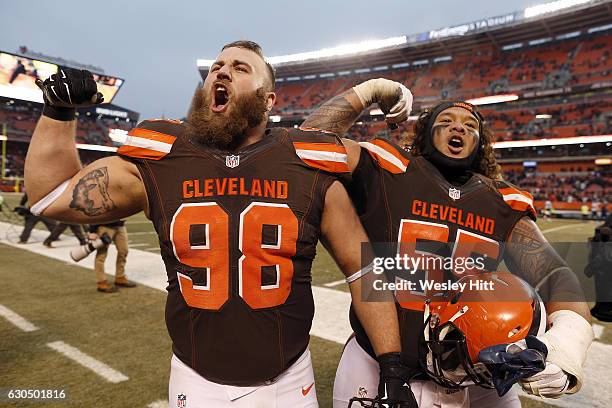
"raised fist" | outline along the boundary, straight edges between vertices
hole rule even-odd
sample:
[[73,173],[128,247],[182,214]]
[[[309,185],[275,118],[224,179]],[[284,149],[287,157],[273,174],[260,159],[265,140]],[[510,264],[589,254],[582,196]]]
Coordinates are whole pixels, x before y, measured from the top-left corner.
[[394,126],[407,120],[412,108],[413,96],[409,89],[401,83],[383,78],[379,78],[366,81],[353,87],[353,89],[365,108],[373,103],[377,103],[382,111],[385,115],[385,119],[390,126]]
[[58,73],[52,75],[44,81],[37,80],[36,85],[42,90],[45,104],[60,108],[70,108],[85,107],[101,103],[104,99],[102,93],[98,92],[97,87],[92,75],[90,71],[68,68],[60,68]]

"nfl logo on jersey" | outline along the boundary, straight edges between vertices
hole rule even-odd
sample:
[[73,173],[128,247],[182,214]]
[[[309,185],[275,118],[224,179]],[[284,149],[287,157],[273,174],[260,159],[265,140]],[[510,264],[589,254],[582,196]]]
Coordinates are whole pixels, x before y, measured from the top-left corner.
[[451,187],[450,189],[449,187],[449,197],[453,199],[453,200],[457,200],[460,198],[461,192],[460,190],[456,189]]
[[186,396],[183,394],[179,394],[177,397],[177,407],[180,408],[185,408],[186,406]]
[[226,156],[226,166],[230,168],[234,168],[238,166],[239,165],[240,157],[239,155],[228,155],[230,156]]

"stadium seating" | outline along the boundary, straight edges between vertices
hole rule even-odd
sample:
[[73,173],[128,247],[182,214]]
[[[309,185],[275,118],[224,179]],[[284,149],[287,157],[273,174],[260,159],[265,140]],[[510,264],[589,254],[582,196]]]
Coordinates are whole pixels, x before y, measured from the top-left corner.
[[[0,126],[4,123],[7,127],[7,135],[12,139],[27,141],[33,132],[41,112],[41,105],[26,102],[24,103],[6,103],[0,104]],[[112,146],[113,143],[109,136],[109,128],[117,129],[130,130],[134,125],[134,123],[116,120],[104,117],[97,117],[85,115],[78,116],[77,133],[77,142],[79,143]]]
[[[612,109],[612,101],[609,97],[603,98],[592,97],[587,103],[557,103],[556,101],[529,105],[524,107],[520,105],[512,104],[494,109],[480,109],[494,132],[496,141],[580,136],[587,135],[610,134],[610,126],[604,114]],[[535,114],[551,114],[551,119],[537,119]]]
[[[538,90],[570,86],[585,86],[608,79],[612,65],[606,45],[612,41],[612,34],[602,33],[574,39],[549,42],[539,45],[500,52],[491,46],[478,48],[470,53],[454,55],[452,61],[419,65],[402,69],[330,78],[308,79],[278,83],[277,91],[280,97],[274,110],[274,114],[285,115],[308,112],[333,96],[364,80],[381,76],[402,82],[411,89],[415,97],[415,109],[442,99],[463,99],[507,92]],[[610,110],[611,100],[607,93],[590,95],[579,102],[564,102],[560,100],[535,101],[528,104],[522,102],[483,110],[498,141],[524,139],[564,137],[612,133],[607,119],[603,113]],[[387,133],[384,126],[369,123],[353,128],[350,136],[360,140]],[[410,127],[406,127],[403,131],[394,135],[401,140],[411,133]],[[537,120],[535,114],[549,114],[553,117],[548,120]]]
[[[9,103],[0,103],[0,130],[5,123],[7,138],[11,142],[7,143],[6,168],[5,177],[23,177],[23,168],[28,142],[34,130],[41,113],[41,105],[28,103]],[[109,136],[109,128],[129,130],[135,125],[133,123],[106,118],[102,118],[79,115],[77,123],[77,143],[90,144],[108,146],[114,146]],[[94,152],[81,150],[80,154],[82,162],[87,163],[101,157],[99,152]],[[6,188],[12,189],[12,184],[8,183]]]
[[572,85],[588,85],[595,82],[607,80],[612,64],[607,46],[612,40],[612,34],[603,33],[578,39],[549,42],[539,45],[506,51],[495,50],[492,46],[479,48],[470,53],[453,55],[451,61],[427,64],[401,69],[374,73],[321,79],[307,79],[280,83],[277,90],[281,98],[277,101],[276,112],[283,113],[295,109],[316,107],[319,103],[328,99],[336,93],[370,77],[382,76],[399,81],[410,87],[417,98],[434,97],[438,99],[453,98],[467,98],[519,89],[523,91],[533,89],[551,88]]
[[607,195],[612,194],[612,176],[608,174],[604,174],[597,172],[582,172],[540,173],[520,171],[504,171],[504,177],[521,188],[530,191],[535,200],[541,201],[546,200],[561,202],[568,202],[599,201]]

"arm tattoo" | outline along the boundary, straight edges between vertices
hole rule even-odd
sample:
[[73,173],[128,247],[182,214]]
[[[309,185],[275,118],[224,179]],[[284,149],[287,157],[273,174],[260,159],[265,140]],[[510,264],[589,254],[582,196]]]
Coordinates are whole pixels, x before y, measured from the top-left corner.
[[86,216],[96,216],[104,214],[115,209],[115,204],[110,197],[108,189],[109,185],[109,177],[107,167],[101,167],[90,172],[80,179],[74,188],[70,208],[83,212]]
[[537,290],[544,302],[584,302],[584,296],[582,288],[576,275],[548,242],[533,221],[525,218],[516,224],[507,244],[505,260],[510,271],[521,277]]
[[536,225],[531,220],[523,219],[516,224],[512,232],[506,247],[506,251],[505,260],[508,267],[511,271],[524,279],[530,284],[535,287],[545,279],[549,273],[561,267],[567,267],[565,262],[546,240]]
[[333,98],[318,108],[302,123],[302,127],[319,129],[334,133],[339,136],[343,135],[353,124],[360,115],[362,111],[358,111],[348,99],[349,93],[354,91],[350,90]]

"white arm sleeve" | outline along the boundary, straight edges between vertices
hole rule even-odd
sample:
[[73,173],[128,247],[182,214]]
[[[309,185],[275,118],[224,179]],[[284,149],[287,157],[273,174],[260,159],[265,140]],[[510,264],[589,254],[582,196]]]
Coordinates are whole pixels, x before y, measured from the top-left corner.
[[39,201],[34,204],[30,207],[30,211],[36,216],[40,215],[43,211],[56,201],[59,197],[67,188],[69,184],[70,180],[66,180]]

